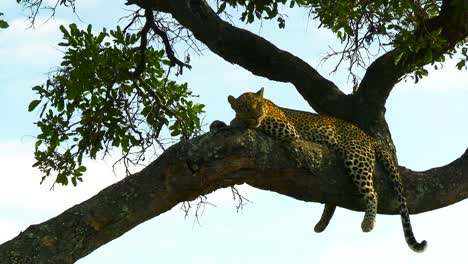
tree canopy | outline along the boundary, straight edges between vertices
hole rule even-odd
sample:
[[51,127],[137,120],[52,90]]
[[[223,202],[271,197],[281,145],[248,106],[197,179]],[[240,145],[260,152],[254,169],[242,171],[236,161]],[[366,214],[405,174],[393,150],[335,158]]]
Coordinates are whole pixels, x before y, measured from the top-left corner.
[[[38,97],[29,104],[29,111],[37,111],[39,115],[34,165],[44,174],[42,180],[51,175],[59,185],[76,184],[85,179],[84,158],[97,159],[118,152],[124,165],[139,164],[155,154],[162,153],[156,160],[142,170],[119,182],[87,201],[40,225],[31,227],[14,239],[0,246],[0,261],[7,260],[13,263],[71,263],[144,221],[168,210],[180,202],[189,201],[219,188],[245,183],[261,189],[272,190],[304,201],[327,202],[355,210],[363,210],[362,205],[334,155],[329,155],[323,146],[307,143],[299,149],[294,146],[284,148],[261,133],[232,129],[219,122],[211,125],[210,132],[201,136],[203,105],[195,102],[189,83],[176,83],[172,78],[191,68],[190,55],[197,54],[205,46],[228,62],[239,65],[256,75],[276,81],[291,83],[317,113],[335,116],[353,123],[395,151],[389,128],[385,119],[385,104],[395,84],[406,78],[417,82],[428,75],[427,67],[440,68],[447,58],[457,58],[456,70],[466,70],[468,57],[468,8],[463,0],[346,1],[292,0],[128,0],[126,4],[133,8],[126,20],[115,29],[103,29],[97,34],[91,25],[82,30],[74,24],[60,26],[64,38],[58,45],[64,49],[62,63],[53,70],[46,81],[33,87]],[[331,49],[325,59],[338,58],[336,68],[345,66],[353,82],[353,93],[347,94],[305,61],[251,32],[233,25],[229,21],[277,23],[279,31],[289,25],[284,9],[306,9],[310,19],[319,27],[331,30],[342,45]],[[407,193],[410,211],[414,213],[436,209],[465,199],[468,192],[468,155],[464,155],[447,166],[418,173],[402,167],[403,182],[414,192]],[[51,7],[41,0],[16,0],[29,11],[32,26],[38,13],[50,11],[52,16],[58,8],[75,8],[77,0],[58,0]],[[379,170],[376,176],[380,213],[395,214],[397,210],[390,187]],[[117,202],[127,206],[127,212],[114,211]],[[324,181],[330,175],[337,175],[333,185]],[[35,249],[24,255],[31,239]],[[8,22],[0,19],[0,29],[8,27]],[[77,241],[87,241],[72,249],[70,245]],[[85,230],[79,234],[73,231],[73,227]],[[65,245],[55,242],[62,239],[70,242]],[[280,153],[277,157],[268,156],[270,152]],[[64,221],[71,224],[65,227],[59,224]],[[168,148],[175,140],[180,142]]]

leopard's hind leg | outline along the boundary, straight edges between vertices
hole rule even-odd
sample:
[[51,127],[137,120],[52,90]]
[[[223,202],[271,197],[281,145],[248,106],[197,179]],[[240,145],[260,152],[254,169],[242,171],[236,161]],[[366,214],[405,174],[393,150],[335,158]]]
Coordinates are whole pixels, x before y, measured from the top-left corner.
[[366,205],[364,218],[361,224],[362,232],[370,232],[374,227],[377,210],[378,201],[377,194],[374,189],[373,184],[373,178],[375,163],[375,153],[371,146],[362,145],[359,141],[357,144],[349,144],[354,147],[349,150],[344,150],[343,158],[345,163],[345,168],[347,173],[352,179],[354,184],[358,189],[359,193],[363,196]]

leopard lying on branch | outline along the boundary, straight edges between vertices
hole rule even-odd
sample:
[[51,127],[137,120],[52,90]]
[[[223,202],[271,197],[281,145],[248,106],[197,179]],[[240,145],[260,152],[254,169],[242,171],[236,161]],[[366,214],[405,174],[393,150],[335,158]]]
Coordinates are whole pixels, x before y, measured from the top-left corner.
[[[263,88],[256,93],[247,92],[236,98],[229,96],[228,100],[237,115],[231,122],[231,126],[259,129],[277,139],[288,141],[300,139],[322,144],[336,152],[344,161],[346,172],[352,179],[366,203],[365,215],[360,228],[366,233],[373,229],[376,217],[378,198],[373,186],[373,175],[376,160],[382,164],[392,181],[398,197],[400,213],[406,242],[413,251],[420,252],[424,251],[427,245],[426,241],[418,243],[413,234],[403,188],[397,164],[386,147],[354,125],[337,118],[279,107],[263,97]],[[315,227],[315,232],[320,232],[325,229],[335,210],[335,206],[327,204],[320,220]]]

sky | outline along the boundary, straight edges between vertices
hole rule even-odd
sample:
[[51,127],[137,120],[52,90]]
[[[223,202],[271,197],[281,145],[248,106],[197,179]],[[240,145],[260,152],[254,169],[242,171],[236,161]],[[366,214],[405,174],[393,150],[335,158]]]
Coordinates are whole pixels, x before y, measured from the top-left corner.
[[[429,247],[424,254],[413,253],[404,242],[399,216],[378,215],[376,226],[372,232],[363,234],[360,227],[363,213],[339,208],[327,229],[319,235],[314,232],[313,227],[320,217],[323,206],[315,203],[307,203],[271,192],[257,190],[247,186],[240,186],[238,190],[251,201],[238,213],[230,189],[219,190],[207,197],[214,206],[207,205],[200,219],[196,221],[192,211],[188,216],[177,206],[170,211],[138,226],[121,237],[103,246],[77,262],[81,264],[114,263],[247,263],[341,263],[346,262],[379,263],[457,263],[468,257],[466,246],[468,203],[463,201],[451,206],[411,217],[416,238],[428,241]],[[113,175],[110,160],[87,161],[88,170],[83,183],[78,186],[56,187],[50,191],[51,181],[40,185],[40,173],[31,167],[33,163],[34,136],[38,131],[33,123],[38,118],[37,113],[27,113],[27,106],[35,97],[30,87],[44,82],[51,69],[59,65],[62,54],[57,44],[61,37],[58,27],[62,24],[76,23],[82,27],[90,23],[97,29],[104,27],[114,28],[128,12],[129,7],[119,0],[105,6],[105,1],[81,0],[77,2],[78,17],[65,10],[59,10],[56,17],[48,20],[48,12],[40,13],[35,29],[28,28],[27,11],[23,10],[13,1],[2,1],[0,8],[11,27],[0,32],[0,169],[0,243],[7,241],[32,224],[40,223],[89,198],[105,187],[123,178],[122,174]],[[468,73],[454,69],[454,60],[448,60],[442,70],[430,71],[430,75],[415,85],[411,80],[397,84],[386,105],[386,115],[396,147],[400,164],[414,170],[423,170],[444,165],[461,156],[468,146]],[[206,49],[202,56],[192,55],[192,69],[176,79],[180,82],[187,82],[200,101],[206,105],[205,124],[217,120],[230,121],[234,115],[226,99],[228,95],[237,96],[246,91],[255,91],[265,86],[265,96],[281,106],[311,111],[292,85],[270,81],[254,75],[240,67],[226,62]],[[317,30],[315,22],[308,21],[306,12],[288,12],[285,30],[278,30],[275,21],[246,26],[235,19],[236,25],[244,27],[268,39],[278,46],[302,58],[348,93],[351,86],[344,69],[330,75],[334,62],[319,63],[331,46],[337,47],[338,43],[332,34],[323,29]]]

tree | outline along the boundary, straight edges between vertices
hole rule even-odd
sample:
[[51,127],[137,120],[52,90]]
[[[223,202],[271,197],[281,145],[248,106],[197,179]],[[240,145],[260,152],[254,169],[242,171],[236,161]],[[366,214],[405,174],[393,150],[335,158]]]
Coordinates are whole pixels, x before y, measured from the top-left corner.
[[[219,188],[245,182],[262,189],[273,190],[305,201],[330,202],[342,207],[361,210],[361,204],[342,171],[334,155],[328,155],[323,147],[313,144],[286,146],[254,131],[241,131],[214,125],[211,133],[190,139],[199,126],[196,117],[202,109],[189,107],[186,98],[190,95],[183,86],[174,83],[168,86],[160,74],[152,77],[151,73],[160,71],[160,63],[177,66],[180,71],[189,64],[175,57],[167,32],[175,28],[188,29],[194,37],[227,61],[238,64],[255,74],[274,80],[292,83],[316,112],[335,116],[356,124],[368,133],[392,146],[392,139],[384,117],[386,100],[395,84],[410,73],[416,81],[426,74],[425,65],[444,61],[445,55],[463,54],[458,66],[463,69],[467,54],[466,40],[468,33],[467,10],[462,1],[424,2],[403,1],[357,2],[338,1],[332,6],[320,1],[219,1],[218,12],[223,13],[227,5],[243,7],[242,19],[248,23],[258,19],[277,19],[280,27],[286,22],[278,11],[278,5],[287,4],[307,8],[319,19],[323,26],[332,30],[345,44],[343,51],[336,54],[350,61],[350,73],[355,79],[355,91],[347,96],[309,65],[295,56],[276,47],[263,38],[224,22],[204,1],[162,1],[128,1],[145,9],[135,15],[135,20],[142,16],[146,19],[139,36],[118,29],[110,33],[118,45],[97,46],[107,35],[92,36],[91,30],[81,31],[74,27],[62,28],[68,49],[63,66],[45,85],[34,87],[42,99],[49,100],[54,111],[46,111],[38,124],[41,128],[36,151],[37,165],[47,175],[57,171],[57,183],[78,182],[86,169],[80,165],[83,154],[93,157],[108,146],[122,147],[125,159],[133,146],[140,146],[143,154],[146,146],[156,143],[144,139],[158,138],[157,128],[168,124],[174,135],[183,135],[181,142],[168,149],[155,161],[143,170],[108,188],[89,200],[38,226],[32,226],[16,238],[2,245],[0,249],[0,259],[14,263],[35,263],[39,262],[68,263],[77,260],[108,241],[121,235],[136,225],[169,209],[180,201],[188,201]],[[407,193],[411,213],[415,213],[439,208],[464,199],[466,195],[467,154],[447,166],[418,173],[401,168],[406,189],[425,191]],[[94,107],[115,116],[115,110],[106,98],[114,99],[127,106],[133,92],[140,96],[144,107],[151,108],[141,115],[150,118],[146,120],[128,114],[130,127],[119,126],[126,117],[121,115],[110,128],[117,128],[106,134],[94,133],[92,124],[97,120],[85,121],[93,116],[85,114],[87,109]],[[121,85],[123,94],[104,89],[101,97],[77,97],[75,85],[87,86],[80,83],[85,73],[73,74],[78,64],[89,62],[86,58],[101,55],[103,51],[114,51],[113,56],[99,57],[96,61],[115,66],[115,77],[96,74],[98,78],[90,83],[97,87],[114,87],[114,81],[123,84],[131,80],[129,85]],[[360,81],[353,70],[363,65],[363,54],[375,40],[380,45],[381,39],[390,43],[393,49],[385,52],[368,66],[365,74]],[[397,213],[388,184],[380,171],[376,177],[378,191],[383,198],[379,208],[379,213]],[[181,91],[180,100],[183,104],[173,109],[164,109],[165,103],[145,105],[145,99],[153,101],[167,95],[167,101],[174,98],[170,91]],[[162,38],[167,60],[163,60],[162,53],[146,46],[150,31]],[[71,134],[61,133],[68,125],[74,110],[83,112],[79,125]],[[77,150],[62,153],[55,151],[60,143],[71,139],[77,134]],[[142,120],[151,124],[147,137],[138,137]],[[160,95],[151,93],[151,87],[170,87]],[[157,20],[162,13],[171,14],[175,20]],[[331,184],[323,180],[334,174],[338,182]],[[61,4],[73,6],[74,1],[57,1]],[[30,106],[31,111],[42,101],[33,101]],[[122,59],[107,62],[106,58],[118,58],[119,53]],[[22,1],[34,8],[33,1]],[[67,244],[56,243],[61,240],[68,240]],[[93,73],[99,73],[99,63]],[[274,158],[268,153],[280,153]],[[194,110],[177,112],[182,108]],[[452,189],[453,183],[460,189]],[[308,164],[305,169],[299,164]],[[126,207],[124,211],[115,209]]]

